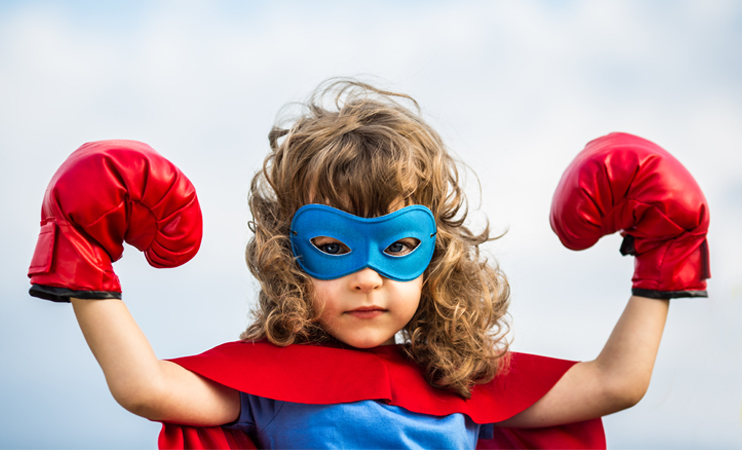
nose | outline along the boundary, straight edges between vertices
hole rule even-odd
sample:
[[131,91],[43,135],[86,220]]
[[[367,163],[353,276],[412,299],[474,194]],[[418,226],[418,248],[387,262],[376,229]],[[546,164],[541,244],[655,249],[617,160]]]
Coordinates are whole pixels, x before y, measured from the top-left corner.
[[370,268],[365,268],[353,274],[351,289],[364,292],[370,292],[381,287],[383,283],[383,278],[374,270]]

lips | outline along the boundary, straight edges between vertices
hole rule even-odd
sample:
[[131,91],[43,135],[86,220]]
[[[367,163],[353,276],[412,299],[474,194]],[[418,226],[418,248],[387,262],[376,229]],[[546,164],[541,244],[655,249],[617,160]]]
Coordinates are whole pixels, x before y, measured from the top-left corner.
[[362,319],[372,319],[381,315],[387,311],[386,309],[376,306],[367,306],[363,307],[360,307],[350,311],[348,311],[345,313],[357,318]]

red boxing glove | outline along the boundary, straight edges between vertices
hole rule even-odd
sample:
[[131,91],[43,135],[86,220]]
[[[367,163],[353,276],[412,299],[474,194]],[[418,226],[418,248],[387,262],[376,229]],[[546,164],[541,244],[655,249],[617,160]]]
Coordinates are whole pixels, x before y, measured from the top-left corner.
[[686,168],[669,153],[650,141],[626,133],[612,133],[588,143],[586,147],[570,164],[561,178],[552,201],[550,219],[552,228],[565,246],[573,250],[588,249],[602,237],[620,230],[624,240],[621,246],[621,253],[635,255],[635,268],[632,291],[634,295],[655,298],[707,297],[705,279],[710,278],[707,236],[709,221],[708,205],[700,188]]
[[86,299],[121,298],[121,287],[111,263],[122,257],[124,241],[143,251],[150,265],[160,268],[178,266],[190,260],[198,251],[202,235],[202,218],[194,186],[178,168],[147,145],[136,141],[112,140],[87,143],[71,154],[52,177],[43,199],[41,229],[28,274],[31,279],[30,295],[58,302],[69,302],[71,297]]

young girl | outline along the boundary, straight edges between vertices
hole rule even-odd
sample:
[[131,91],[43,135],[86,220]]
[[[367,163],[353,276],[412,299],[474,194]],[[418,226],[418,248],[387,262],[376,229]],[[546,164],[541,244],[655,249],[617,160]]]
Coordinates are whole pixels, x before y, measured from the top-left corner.
[[165,423],[159,446],[168,448],[446,448],[605,447],[600,417],[636,405],[647,389],[668,308],[668,298],[706,295],[708,212],[700,190],[683,167],[661,148],[634,136],[616,133],[592,142],[568,168],[555,194],[551,219],[553,228],[568,248],[587,248],[603,235],[624,229],[622,252],[638,255],[633,295],[599,357],[592,361],[577,363],[509,352],[505,337],[509,289],[504,275],[480,255],[478,246],[490,239],[487,229],[478,234],[465,227],[467,210],[455,163],[437,134],[420,118],[414,99],[354,81],[334,81],[320,88],[306,105],[306,112],[285,128],[275,126],[269,136],[271,151],[251,185],[252,237],[246,251],[247,264],[261,286],[255,319],[237,342],[225,344],[196,357],[159,361],[121,300],[121,288],[110,264],[121,256],[123,240],[141,249],[155,267],[173,267],[188,261],[198,250],[201,234],[200,212],[192,185],[175,166],[144,144],[131,141],[106,141],[87,144],[72,154],[53,177],[42,207],[42,229],[29,273],[33,296],[72,303],[86,340],[102,368],[114,398],[130,412]]

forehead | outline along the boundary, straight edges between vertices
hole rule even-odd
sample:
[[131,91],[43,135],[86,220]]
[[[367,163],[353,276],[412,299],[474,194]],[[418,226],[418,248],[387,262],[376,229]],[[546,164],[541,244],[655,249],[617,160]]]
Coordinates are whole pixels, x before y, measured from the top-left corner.
[[[387,214],[408,205],[422,202],[415,199],[426,184],[419,176],[419,170],[410,167],[411,162],[400,158],[385,159],[377,155],[367,160],[368,155],[355,158],[345,155],[337,160],[332,160],[329,155],[320,155],[303,165],[304,170],[298,173],[293,183],[294,188],[287,192],[290,196],[292,191],[300,193],[300,198],[296,198],[294,211],[305,204],[314,203],[325,204],[362,217],[374,217]],[[372,149],[361,153],[373,153]]]
[[351,227],[366,227],[367,225],[404,223],[415,228],[425,228],[431,225],[435,228],[435,219],[430,209],[422,205],[411,205],[400,207],[389,213],[369,218],[356,215],[350,212],[327,205],[314,203],[302,206],[295,214],[292,221],[292,230],[294,225],[300,223],[303,227],[316,228],[324,228],[326,222],[339,222]]
[[377,201],[363,207],[359,207],[361,202],[357,195],[352,195],[348,193],[338,193],[332,196],[325,195],[321,196],[316,195],[311,189],[306,203],[297,208],[297,211],[303,207],[310,204],[318,204],[325,205],[344,212],[358,217],[367,218],[377,217],[389,214],[411,205],[416,204],[409,198],[406,199],[401,196],[396,197],[387,202]]

